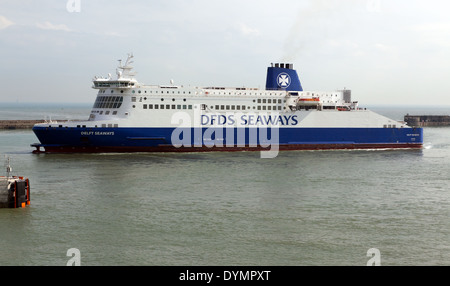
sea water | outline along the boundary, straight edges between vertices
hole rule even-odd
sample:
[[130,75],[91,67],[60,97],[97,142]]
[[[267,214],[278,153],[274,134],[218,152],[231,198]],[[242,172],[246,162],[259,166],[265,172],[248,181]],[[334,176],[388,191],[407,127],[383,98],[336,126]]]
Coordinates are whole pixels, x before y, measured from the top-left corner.
[[[39,142],[31,130],[0,130],[0,154],[10,157],[13,174],[29,178],[31,187],[31,205],[21,209],[0,209],[0,265],[65,265],[71,262],[73,250],[78,251],[77,261],[82,265],[294,265],[366,265],[373,257],[370,250],[377,249],[377,262],[382,265],[450,265],[450,127],[424,127],[424,148],[419,150],[283,151],[276,158],[262,159],[259,152],[230,152],[178,154],[172,153],[98,154],[33,154],[29,144]],[[91,105],[43,105],[35,107],[13,105],[0,108],[0,119],[83,119],[87,119]],[[450,114],[450,108],[395,108],[375,107],[371,110],[401,121],[405,114]]]

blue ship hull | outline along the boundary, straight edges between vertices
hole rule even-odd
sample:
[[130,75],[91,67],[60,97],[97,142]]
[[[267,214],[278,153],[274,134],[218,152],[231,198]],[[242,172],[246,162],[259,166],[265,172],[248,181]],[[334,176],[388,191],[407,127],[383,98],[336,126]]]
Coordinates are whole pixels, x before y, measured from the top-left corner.
[[[86,128],[48,127],[36,126],[32,128],[41,143],[31,145],[37,148],[36,152],[56,153],[103,152],[189,152],[212,151],[245,151],[268,150],[275,147],[279,150],[307,150],[330,149],[363,149],[396,148],[421,148],[423,143],[423,130],[419,128],[278,128],[274,129],[242,128],[140,128]],[[41,146],[46,150],[40,150]]]

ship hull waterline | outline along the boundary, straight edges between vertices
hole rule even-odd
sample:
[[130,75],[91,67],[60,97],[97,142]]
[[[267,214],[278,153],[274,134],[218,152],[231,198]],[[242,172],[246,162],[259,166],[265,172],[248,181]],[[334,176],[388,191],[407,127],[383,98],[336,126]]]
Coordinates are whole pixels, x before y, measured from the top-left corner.
[[[34,126],[33,131],[42,143],[30,145],[36,148],[32,153],[122,153],[145,152],[206,152],[260,151],[277,150],[281,151],[296,150],[329,150],[370,149],[420,149],[423,145],[423,133],[422,128],[299,128],[295,131],[291,128],[279,128],[274,138],[270,128],[264,131],[266,136],[262,136],[258,132],[247,129],[240,131],[236,129],[229,131],[219,128],[212,132],[205,139],[206,129],[196,132],[195,128],[184,130],[179,142],[172,142],[173,133],[175,129],[170,128],[48,128]],[[239,132],[243,140],[239,139]]]

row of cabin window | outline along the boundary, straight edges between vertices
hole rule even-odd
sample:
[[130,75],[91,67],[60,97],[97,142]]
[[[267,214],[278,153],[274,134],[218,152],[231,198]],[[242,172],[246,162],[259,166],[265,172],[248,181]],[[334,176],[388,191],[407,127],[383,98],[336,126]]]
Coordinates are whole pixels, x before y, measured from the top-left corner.
[[168,104],[164,105],[164,104],[157,105],[159,104],[143,104],[143,109],[192,109],[192,105],[179,105],[171,104],[173,105]]
[[[244,105],[215,105],[215,110],[246,110],[246,106]],[[213,109],[213,106],[211,106],[211,109]]]
[[258,98],[257,103],[267,103],[269,104],[274,103],[274,104],[278,102],[280,105],[282,102],[282,100],[280,99],[259,99]]
[[[237,93],[235,92],[218,92],[217,94],[221,95],[223,94],[224,95],[249,95],[267,95],[267,93],[257,92],[251,93],[250,91],[249,93],[245,92],[244,93],[242,92]],[[176,92],[172,90],[171,92],[169,91],[167,91],[165,92],[161,90],[157,90],[156,92],[155,90],[155,94],[165,94],[163,93],[170,94],[175,94]],[[182,94],[191,94],[191,91],[185,92],[187,91],[183,91]],[[137,91],[140,95],[142,93],[141,90],[139,90]],[[132,90],[132,93],[136,93],[137,92],[134,90]],[[212,92],[206,91],[205,93],[208,94]],[[177,91],[178,94],[181,94],[181,91]],[[217,92],[213,92],[211,93],[215,95],[216,95],[216,93]],[[154,93],[152,92],[154,91],[149,91],[150,94]],[[144,89],[144,93],[147,93],[146,89],[145,91]],[[272,95],[272,93],[269,93],[269,95]],[[277,95],[277,93],[274,93],[274,95]],[[283,95],[281,92],[279,95]],[[111,92],[113,92],[112,89]],[[123,91],[120,92],[123,93]],[[197,94],[197,92],[194,93]]]
[[[111,111],[108,110],[104,112],[103,110],[99,111],[98,110],[96,111],[91,112],[94,113],[98,113],[99,115],[103,115],[101,114],[105,113],[105,115],[109,115],[111,112]],[[113,115],[117,115],[117,111],[112,111],[112,116]]]
[[[246,106],[245,105],[239,106],[241,105],[219,105],[215,105],[215,110],[246,110]],[[257,110],[282,110],[282,106],[257,106]],[[211,109],[213,109],[213,106],[211,106]],[[255,106],[253,106],[253,109],[255,109]],[[249,109],[251,108],[249,107],[248,107]]]
[[[164,91],[155,91],[155,94],[164,94]],[[186,91],[181,92],[184,94],[186,94]],[[191,91],[190,91],[188,92],[187,93],[187,94],[191,94]],[[135,90],[132,90],[132,93],[135,93]],[[141,91],[141,90],[139,90],[138,92],[140,95]],[[175,94],[175,91],[172,91],[172,94]],[[179,92],[178,90],[178,94],[181,94],[180,90]],[[165,92],[168,94],[169,94],[169,91]],[[147,93],[147,91],[144,91],[144,93]],[[148,92],[151,93],[152,93],[152,91]]]
[[286,95],[283,93],[272,93],[254,92],[218,92],[216,93],[215,91],[211,92],[209,91],[204,92],[208,95],[208,94],[217,95],[246,95],[244,96],[251,95],[261,95],[259,96],[266,95],[264,96],[270,95],[268,96],[277,95]]
[[[110,128],[114,127],[117,128],[118,126],[118,124],[102,124],[101,127],[104,128],[108,127]],[[77,125],[77,128],[86,128],[86,125]],[[62,125],[57,126],[61,128],[64,126]],[[98,125],[95,125],[95,128],[98,128]],[[67,129],[67,126],[66,127]]]
[[[137,98],[136,97],[132,97],[131,100],[131,102],[137,102]],[[139,102],[142,102],[143,98],[145,100],[147,100],[147,97],[142,98],[141,96],[139,99]],[[164,101],[164,98],[161,98],[161,101]],[[172,98],[172,101],[175,101],[175,98]],[[183,101],[186,102],[186,100],[184,97]]]
[[[164,104],[157,105],[159,104],[143,104],[143,109],[184,109],[184,110],[188,109],[192,109],[192,105],[176,105],[172,104],[172,105],[168,104],[164,105]],[[244,105],[215,105],[215,110],[246,110],[246,106]],[[257,110],[282,110],[282,106],[257,106]],[[213,106],[210,107],[213,108]]]
[[257,106],[257,110],[282,110],[282,106],[273,106],[273,109],[272,106]]

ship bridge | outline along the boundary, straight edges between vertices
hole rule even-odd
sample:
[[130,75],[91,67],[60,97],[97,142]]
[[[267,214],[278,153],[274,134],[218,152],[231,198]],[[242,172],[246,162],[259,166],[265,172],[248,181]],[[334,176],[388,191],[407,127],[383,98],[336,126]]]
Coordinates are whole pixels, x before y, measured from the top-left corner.
[[132,71],[133,67],[130,65],[134,62],[132,61],[133,55],[128,53],[128,57],[124,65],[122,65],[122,60],[119,60],[119,65],[116,70],[117,79],[113,79],[111,74],[108,74],[108,77],[106,78],[95,76],[93,80],[93,89],[112,88],[130,88],[137,87],[138,83],[134,76],[136,73]]
[[97,80],[93,80],[94,86],[93,84],[93,88],[97,89],[104,88],[129,88],[134,87],[134,86],[136,82],[132,82],[131,80],[115,80],[95,79]]

